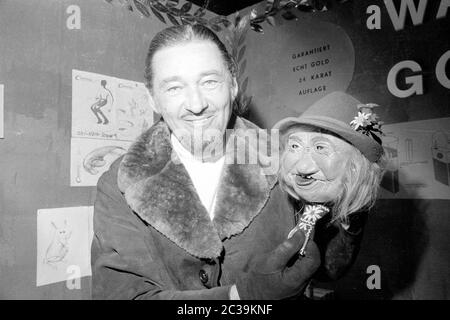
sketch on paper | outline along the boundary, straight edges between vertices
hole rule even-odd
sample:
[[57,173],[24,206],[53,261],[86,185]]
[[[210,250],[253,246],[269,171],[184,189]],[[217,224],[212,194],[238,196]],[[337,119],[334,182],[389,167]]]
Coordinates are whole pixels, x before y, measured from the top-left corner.
[[36,285],[39,286],[67,280],[69,275],[68,271],[71,266],[76,266],[79,268],[81,277],[87,276],[91,275],[90,258],[90,248],[93,235],[92,224],[92,216],[93,206],[88,207],[75,207],[65,208],[43,209],[38,210],[37,215],[37,256]]
[[65,259],[69,250],[69,239],[71,235],[72,231],[68,229],[67,220],[64,220],[64,224],[58,227],[53,220],[50,224],[53,226],[54,230],[50,244],[49,244],[45,254],[44,263],[52,267],[53,268],[57,269],[57,264],[66,261]]
[[118,79],[117,80],[117,96],[116,109],[117,135],[119,139],[132,141],[151,126],[153,122],[153,113],[149,105],[148,94],[144,84],[136,82]]
[[76,70],[72,70],[72,129],[70,186],[95,186],[99,178],[109,167],[113,161],[126,152],[129,146],[138,136],[149,128],[153,122],[153,112],[150,107],[148,93],[143,83],[113,77],[100,74]]
[[99,178],[110,166],[115,160],[126,152],[131,142],[127,141],[76,138],[72,138],[71,143],[71,179],[70,177],[71,186],[95,186]]
[[381,183],[380,198],[389,199],[409,199],[413,198],[428,199],[450,199],[450,130],[450,118],[438,118],[426,120],[383,125],[384,137],[382,137],[383,145],[388,163],[386,172]]
[[153,122],[153,113],[148,102],[148,94],[144,84],[137,82],[117,78],[100,74],[76,70],[72,70],[72,137],[135,141],[136,137],[149,127]]

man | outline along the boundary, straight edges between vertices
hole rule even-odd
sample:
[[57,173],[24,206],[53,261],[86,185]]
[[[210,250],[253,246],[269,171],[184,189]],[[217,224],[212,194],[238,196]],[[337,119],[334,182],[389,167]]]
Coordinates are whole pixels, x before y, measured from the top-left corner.
[[[293,210],[287,196],[278,185],[276,175],[265,175],[260,164],[230,162],[241,140],[236,139],[235,132],[258,129],[255,125],[233,114],[232,106],[238,92],[235,64],[222,43],[213,32],[201,25],[170,27],[157,34],[150,45],[146,63],[146,79],[152,107],[163,117],[132,145],[125,156],[117,160],[99,180],[94,216],[94,238],[92,246],[93,299],[283,299],[301,295],[320,263],[320,254],[313,240],[307,243],[305,256],[301,257],[297,254],[306,238],[300,230],[287,240],[288,233],[295,225]],[[227,143],[236,140],[237,145]]]

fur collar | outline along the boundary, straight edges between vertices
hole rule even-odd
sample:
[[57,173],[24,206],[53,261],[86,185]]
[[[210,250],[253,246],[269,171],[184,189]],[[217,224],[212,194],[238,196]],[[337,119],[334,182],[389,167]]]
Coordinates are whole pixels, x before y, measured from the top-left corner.
[[[262,167],[258,164],[229,164],[225,163],[217,195],[214,220],[211,221],[197,194],[194,186],[186,170],[180,161],[174,161],[177,157],[171,146],[170,139],[170,131],[164,122],[160,121],[139,137],[137,141],[132,145],[120,164],[118,175],[118,185],[130,206],[141,218],[176,244],[192,255],[199,258],[216,258],[220,256],[222,251],[222,240],[242,232],[264,207],[276,182],[276,176],[262,174]],[[234,129],[258,129],[255,125],[241,118],[236,118]],[[236,146],[243,142],[239,139],[236,139]],[[248,152],[257,152],[253,149]]]

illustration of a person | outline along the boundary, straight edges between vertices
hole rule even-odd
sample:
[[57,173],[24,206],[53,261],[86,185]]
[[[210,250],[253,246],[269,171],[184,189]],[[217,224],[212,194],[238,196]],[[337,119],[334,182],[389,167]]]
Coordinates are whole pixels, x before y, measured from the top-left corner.
[[98,92],[96,96],[96,102],[90,106],[92,111],[96,117],[98,121],[96,122],[99,124],[104,123],[102,124],[107,125],[109,122],[108,118],[107,118],[101,108],[105,106],[109,103],[111,107],[113,105],[114,99],[111,91],[107,88],[106,87],[107,81],[105,80],[101,80],[101,87]]

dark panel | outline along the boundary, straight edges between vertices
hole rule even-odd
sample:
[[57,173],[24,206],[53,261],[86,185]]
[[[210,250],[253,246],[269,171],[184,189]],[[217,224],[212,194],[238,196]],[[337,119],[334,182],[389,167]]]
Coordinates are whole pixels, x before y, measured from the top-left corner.
[[249,6],[253,5],[262,1],[263,0],[205,0],[187,0],[199,6],[204,6],[207,2],[207,9],[217,14],[222,15],[228,15],[245,8]]

